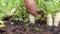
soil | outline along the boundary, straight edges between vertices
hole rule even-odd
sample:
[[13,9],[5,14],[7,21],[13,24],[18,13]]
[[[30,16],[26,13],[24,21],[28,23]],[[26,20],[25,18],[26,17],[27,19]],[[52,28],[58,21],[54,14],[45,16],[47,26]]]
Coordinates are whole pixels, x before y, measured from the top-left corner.
[[[56,27],[52,26],[51,27],[46,25],[46,21],[42,21],[38,22],[37,20],[37,23],[33,24],[29,24],[22,21],[19,21],[14,20],[10,21],[6,21],[5,25],[6,23],[6,27],[2,28],[0,28],[0,34],[60,34],[60,27]],[[12,23],[14,24],[11,24]]]

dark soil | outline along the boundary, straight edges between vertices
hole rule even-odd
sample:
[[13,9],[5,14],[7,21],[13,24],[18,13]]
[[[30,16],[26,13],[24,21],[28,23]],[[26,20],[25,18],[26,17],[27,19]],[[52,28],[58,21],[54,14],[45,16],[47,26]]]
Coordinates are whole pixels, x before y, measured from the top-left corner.
[[[4,28],[0,28],[0,34],[60,34],[60,27],[56,27],[52,26],[51,27],[47,26],[45,21],[41,21],[34,24],[31,24],[25,23],[22,21],[17,21],[14,20],[10,21],[6,21],[5,25],[6,23],[6,27]],[[13,23],[13,24],[10,23],[14,22]],[[41,24],[40,25],[40,23],[41,23]]]

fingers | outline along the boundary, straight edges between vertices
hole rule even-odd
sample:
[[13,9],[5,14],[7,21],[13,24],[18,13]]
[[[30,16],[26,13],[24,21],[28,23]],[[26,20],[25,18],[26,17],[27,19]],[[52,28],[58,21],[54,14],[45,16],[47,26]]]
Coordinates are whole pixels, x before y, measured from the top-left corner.
[[[25,5],[27,12],[33,15],[33,16],[37,16],[38,15],[37,12],[37,5],[35,1],[36,0],[24,0]],[[27,2],[28,2],[28,3],[27,4]]]

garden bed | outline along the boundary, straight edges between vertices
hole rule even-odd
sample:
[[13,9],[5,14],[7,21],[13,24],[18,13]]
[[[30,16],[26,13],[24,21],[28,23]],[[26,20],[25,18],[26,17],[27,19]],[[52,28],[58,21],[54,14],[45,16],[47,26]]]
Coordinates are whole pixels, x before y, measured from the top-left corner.
[[[47,26],[45,21],[41,21],[34,24],[32,24],[24,23],[23,21],[19,21],[14,20],[10,21],[6,21],[5,25],[6,23],[6,27],[2,28],[0,28],[0,34],[60,34],[60,27],[56,27],[52,26],[52,27]],[[11,24],[12,23],[14,24]]]

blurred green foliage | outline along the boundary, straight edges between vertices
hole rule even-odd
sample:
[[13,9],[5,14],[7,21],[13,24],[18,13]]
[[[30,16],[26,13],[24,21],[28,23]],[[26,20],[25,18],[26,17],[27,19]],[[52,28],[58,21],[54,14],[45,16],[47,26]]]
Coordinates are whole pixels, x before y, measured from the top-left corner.
[[[13,19],[18,20],[22,20],[27,22],[29,20],[28,15],[28,13],[26,11],[23,0],[0,0],[0,19],[3,19],[1,18],[5,16],[9,13],[10,13],[13,8],[17,8],[17,10],[13,17]],[[60,0],[35,0],[38,6],[38,11],[40,11],[42,9],[46,11],[47,13],[51,13],[52,15],[56,15],[55,14],[60,8]]]
[[[15,8],[17,8],[17,10],[13,17],[13,19],[19,20],[28,20],[27,17],[28,19],[27,15],[28,17],[28,14],[25,9],[23,0],[0,0],[0,15],[1,19],[0,17],[1,20],[2,18],[3,17],[10,13],[12,9],[13,10]],[[23,16],[23,19],[22,18]],[[25,19],[25,18],[26,18],[26,19]]]
[[41,8],[45,10],[47,13],[51,13],[53,17],[58,11],[59,13],[60,7],[60,0],[41,0]]

